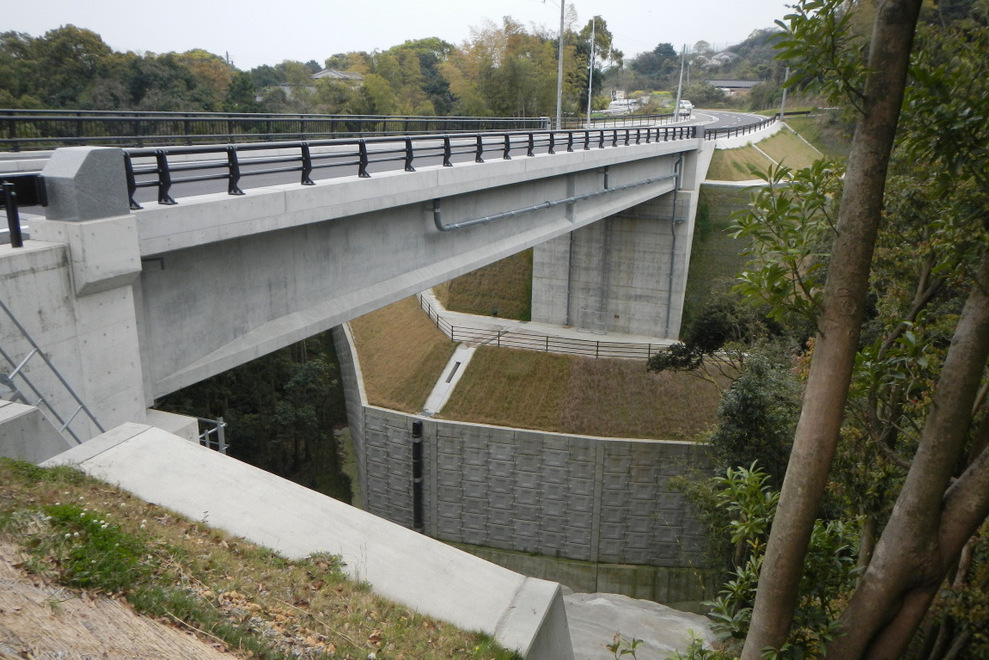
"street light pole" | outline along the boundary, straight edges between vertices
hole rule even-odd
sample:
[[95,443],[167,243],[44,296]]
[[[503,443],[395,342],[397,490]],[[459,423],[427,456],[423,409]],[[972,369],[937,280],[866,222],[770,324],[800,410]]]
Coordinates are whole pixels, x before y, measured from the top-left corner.
[[563,68],[564,46],[564,24],[565,0],[560,0],[560,22],[558,42],[558,71],[555,124],[555,130],[562,130],[561,120],[562,122],[562,90]]
[[587,128],[591,128],[591,113],[592,87],[593,69],[595,53],[595,35],[596,19],[592,18],[591,46],[589,63],[588,66],[588,86],[587,109]]

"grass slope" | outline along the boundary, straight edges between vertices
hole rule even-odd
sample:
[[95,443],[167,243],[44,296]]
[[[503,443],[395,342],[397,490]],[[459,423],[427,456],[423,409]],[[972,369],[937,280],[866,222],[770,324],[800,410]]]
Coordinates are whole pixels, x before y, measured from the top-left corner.
[[716,181],[746,181],[759,178],[752,173],[752,168],[763,172],[775,162],[784,164],[791,169],[800,169],[808,166],[822,156],[819,151],[805,142],[791,130],[785,128],[775,134],[752,145],[734,149],[723,149],[715,151],[706,179]]
[[409,298],[354,320],[351,324],[364,377],[365,390],[370,404],[410,413],[419,413],[455,349],[455,344],[439,331],[421,310],[415,298]]
[[533,252],[529,249],[447,282],[435,288],[435,292],[444,307],[452,311],[483,315],[493,315],[523,321],[531,321],[532,270]]
[[624,360],[606,360],[486,347],[478,349],[451,398],[439,416],[449,419],[583,435],[656,439],[703,439],[713,422],[720,395],[716,387],[691,375],[670,373],[658,374],[648,372],[643,362]]
[[[487,636],[465,632],[373,595],[366,586],[347,579],[334,556],[318,555],[292,562],[272,552],[137,499],[113,487],[66,468],[47,470],[22,462],[0,459],[0,547],[18,545],[24,554],[23,567],[33,574],[24,580],[64,585],[50,601],[51,616],[58,616],[59,604],[80,597],[108,596],[126,601],[142,615],[170,624],[233,656],[277,660],[334,658],[360,660],[373,657],[394,659],[447,658],[510,660],[519,656],[499,648]],[[90,649],[74,649],[76,639],[57,640],[59,657],[90,657]],[[18,617],[0,610],[0,630],[17,624]],[[114,657],[165,657],[159,654],[121,653]],[[5,638],[0,637],[0,657],[4,655]]]

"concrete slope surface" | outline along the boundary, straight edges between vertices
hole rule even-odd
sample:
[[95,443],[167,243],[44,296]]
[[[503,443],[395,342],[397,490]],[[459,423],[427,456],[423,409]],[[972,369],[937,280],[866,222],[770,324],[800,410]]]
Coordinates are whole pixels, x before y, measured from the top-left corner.
[[502,645],[519,651],[528,660],[572,660],[573,656],[561,588],[557,583],[525,577],[338,501],[154,427],[129,422],[57,456],[42,465],[71,464],[94,476],[154,503],[269,548],[289,558],[301,558],[320,551],[340,555],[353,578],[365,581],[380,595],[465,629],[486,632]]
[[617,633],[630,642],[633,638],[643,640],[636,650],[636,660],[665,660],[672,652],[685,650],[693,637],[705,641],[708,648],[716,637],[711,633],[709,620],[705,616],[678,611],[652,601],[636,599],[616,594],[593,594],[567,593],[564,598],[574,651],[575,660],[601,660],[612,656],[604,645],[612,642]]

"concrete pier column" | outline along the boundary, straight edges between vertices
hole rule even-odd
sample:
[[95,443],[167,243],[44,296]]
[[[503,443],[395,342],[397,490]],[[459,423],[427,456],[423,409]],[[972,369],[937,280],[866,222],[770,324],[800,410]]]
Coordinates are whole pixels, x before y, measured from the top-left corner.
[[675,338],[679,332],[690,247],[691,192],[670,193],[535,247],[533,263],[532,319],[536,321],[569,325],[596,333],[618,333]]

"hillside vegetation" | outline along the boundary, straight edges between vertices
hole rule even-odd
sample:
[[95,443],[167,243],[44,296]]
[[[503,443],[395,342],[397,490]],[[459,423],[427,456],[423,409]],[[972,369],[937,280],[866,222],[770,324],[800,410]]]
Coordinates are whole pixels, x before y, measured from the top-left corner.
[[[465,632],[373,595],[366,586],[346,578],[336,557],[318,554],[297,562],[137,499],[113,487],[67,468],[45,469],[8,459],[0,459],[0,569],[4,587],[0,592],[0,656],[1,658],[173,657],[178,658],[233,657],[274,660],[347,658],[357,660],[375,657],[414,660],[426,657],[507,660],[519,657],[498,647],[484,635]],[[153,620],[201,640],[198,647],[180,655],[177,643],[164,644]],[[106,606],[110,598],[151,619],[143,625],[130,625],[134,618]],[[87,630],[66,621],[80,606]]]

